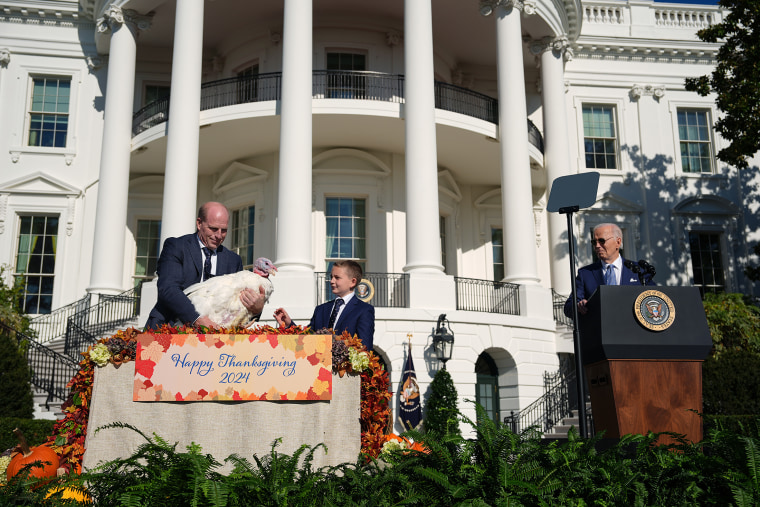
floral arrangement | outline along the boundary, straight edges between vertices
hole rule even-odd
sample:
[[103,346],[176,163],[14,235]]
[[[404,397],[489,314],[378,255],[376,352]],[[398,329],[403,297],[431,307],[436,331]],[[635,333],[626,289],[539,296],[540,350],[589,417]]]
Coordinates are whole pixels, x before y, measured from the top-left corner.
[[[135,359],[138,329],[130,328],[98,341],[82,354],[83,358],[79,364],[79,372],[72,378],[67,387],[71,389],[69,397],[62,407],[64,417],[56,422],[48,441],[60,456],[61,466],[65,471],[80,473],[84,451],[95,367],[102,367],[111,362],[117,366]],[[357,337],[345,333],[333,341],[333,372],[342,376],[348,374],[361,374],[361,453],[368,459],[378,457],[385,439],[385,431],[390,412],[389,400],[392,394],[389,390],[389,375],[382,367],[376,354],[368,351]],[[309,327],[276,328],[269,326],[258,326],[250,329],[227,329],[215,330],[214,334],[271,334],[288,335],[315,334]],[[198,333],[198,329],[184,326],[178,327],[164,325],[154,334],[181,334]]]

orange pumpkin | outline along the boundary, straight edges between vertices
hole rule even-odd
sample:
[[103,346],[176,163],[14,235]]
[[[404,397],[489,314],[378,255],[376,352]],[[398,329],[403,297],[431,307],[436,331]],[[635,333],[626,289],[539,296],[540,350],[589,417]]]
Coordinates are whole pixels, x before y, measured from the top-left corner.
[[30,477],[44,478],[45,477],[54,477],[59,464],[59,460],[58,456],[53,449],[44,445],[30,448],[22,432],[17,427],[13,432],[19,441],[21,451],[12,456],[11,461],[8,465],[6,473],[8,481],[16,475],[27,465],[37,462],[41,462],[42,466],[38,466],[30,468],[29,473]]

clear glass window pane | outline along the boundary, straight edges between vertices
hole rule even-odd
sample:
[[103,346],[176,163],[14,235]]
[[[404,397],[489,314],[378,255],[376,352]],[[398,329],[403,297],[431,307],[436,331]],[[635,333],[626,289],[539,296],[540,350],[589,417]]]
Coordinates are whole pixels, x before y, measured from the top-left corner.
[[145,219],[137,221],[137,231],[135,239],[137,249],[136,253],[134,279],[137,280],[149,280],[154,278],[155,274],[160,247],[160,220]]
[[586,168],[607,169],[617,169],[617,132],[615,120],[615,106],[601,105],[584,105],[582,111]]
[[365,199],[345,198],[326,198],[325,205],[326,235],[326,262],[328,266],[337,259],[351,258],[364,265],[366,261],[366,203]]

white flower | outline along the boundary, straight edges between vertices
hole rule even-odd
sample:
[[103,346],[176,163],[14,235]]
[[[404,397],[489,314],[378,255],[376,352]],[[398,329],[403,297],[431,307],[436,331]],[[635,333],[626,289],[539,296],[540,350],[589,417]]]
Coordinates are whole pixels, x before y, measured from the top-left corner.
[[355,349],[351,348],[349,350],[349,359],[353,370],[357,372],[363,371],[369,368],[369,358],[367,352],[357,352]]
[[386,456],[396,451],[402,451],[408,448],[406,441],[390,440],[383,444],[381,451],[381,455]]
[[92,347],[89,352],[89,356],[91,360],[101,367],[106,365],[109,361],[111,357],[111,354],[105,344],[100,343]]
[[[11,457],[9,456],[0,456],[0,479],[1,479],[5,478],[6,474],[7,467],[10,463],[11,461]],[[4,482],[5,481],[0,481],[0,483]]]

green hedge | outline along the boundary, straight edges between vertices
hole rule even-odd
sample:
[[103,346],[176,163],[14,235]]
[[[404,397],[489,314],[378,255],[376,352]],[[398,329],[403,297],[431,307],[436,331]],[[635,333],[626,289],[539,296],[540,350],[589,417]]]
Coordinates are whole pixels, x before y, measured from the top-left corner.
[[28,443],[32,446],[40,445],[46,441],[47,437],[51,435],[53,427],[56,421],[48,420],[41,420],[25,419],[9,417],[2,417],[0,420],[0,453],[8,449],[15,447],[18,443],[13,433],[14,428],[19,428],[25,436]]
[[703,412],[708,415],[725,416],[748,415],[760,415],[760,355],[746,351],[728,350],[717,356],[708,357],[703,364]]

